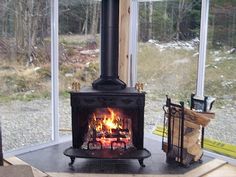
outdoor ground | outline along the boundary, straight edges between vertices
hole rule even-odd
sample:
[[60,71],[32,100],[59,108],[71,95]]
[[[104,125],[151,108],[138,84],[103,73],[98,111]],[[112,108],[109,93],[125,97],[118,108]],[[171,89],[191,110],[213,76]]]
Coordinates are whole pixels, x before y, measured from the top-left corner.
[[[30,66],[14,61],[9,61],[1,58],[0,63],[0,116],[2,124],[4,150],[16,149],[16,148],[49,141],[51,136],[51,111],[50,94],[51,84],[50,63],[46,62],[39,62]],[[138,64],[138,81],[145,83],[144,89],[147,93],[145,112],[145,131],[150,132],[153,130],[156,124],[162,125],[163,119],[163,112],[162,108],[165,103],[166,94],[176,102],[184,101],[186,106],[189,106],[190,95],[195,92],[198,54],[198,45],[199,41],[196,39],[191,41],[183,42],[159,43],[161,42],[151,40],[146,43],[139,43]],[[236,54],[228,49],[222,49],[220,50],[209,50],[206,68],[205,94],[216,98],[212,111],[216,113],[215,119],[211,121],[206,130],[207,137],[232,144],[236,144],[236,137],[231,135],[236,131],[236,73],[234,68],[236,65]],[[99,51],[98,41],[78,36],[61,36],[60,45],[60,74],[59,78],[60,92],[60,126],[62,135],[68,134],[71,124],[69,94],[66,92],[71,89],[71,83],[78,80],[82,86],[91,85],[91,82],[99,76],[99,65],[98,61]]]

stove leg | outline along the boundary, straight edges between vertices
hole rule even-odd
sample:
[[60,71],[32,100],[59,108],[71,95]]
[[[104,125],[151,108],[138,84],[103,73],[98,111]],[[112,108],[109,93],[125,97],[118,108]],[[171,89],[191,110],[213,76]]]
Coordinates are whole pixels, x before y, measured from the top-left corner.
[[75,159],[75,157],[70,157],[71,161],[69,164],[69,166],[73,166]]
[[138,160],[141,167],[145,167],[145,164],[143,163],[143,159],[140,159]]

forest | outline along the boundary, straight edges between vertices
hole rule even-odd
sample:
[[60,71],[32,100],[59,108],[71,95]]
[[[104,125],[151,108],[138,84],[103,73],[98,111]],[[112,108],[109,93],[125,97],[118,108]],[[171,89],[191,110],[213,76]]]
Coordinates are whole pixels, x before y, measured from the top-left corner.
[[[36,55],[43,55],[38,58],[43,58],[48,61],[48,56],[45,56],[41,50],[36,51],[35,48],[47,45],[47,41],[50,40],[50,1],[46,0],[42,1],[38,0],[1,0],[0,11],[1,18],[0,21],[0,49],[1,53],[5,53],[8,57],[20,59],[29,64],[36,58]],[[145,42],[151,39],[168,42],[169,41],[182,41],[194,39],[199,36],[201,5],[201,0],[164,0],[161,2],[151,1],[139,2],[139,41]],[[94,36],[99,33],[100,15],[100,1],[96,0],[61,0],[59,3],[59,27],[61,35],[70,35],[74,34],[85,35],[90,34]],[[216,48],[224,46],[236,47],[236,32],[235,23],[236,19],[235,0],[211,0],[209,23],[209,35],[212,40],[211,47]],[[11,56],[12,50],[14,50],[17,56]]]

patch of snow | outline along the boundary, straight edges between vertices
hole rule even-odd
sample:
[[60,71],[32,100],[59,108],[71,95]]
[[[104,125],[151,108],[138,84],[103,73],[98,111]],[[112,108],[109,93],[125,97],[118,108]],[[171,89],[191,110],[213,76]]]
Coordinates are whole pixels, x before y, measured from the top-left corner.
[[199,52],[197,52],[191,56],[195,57],[199,55]]
[[213,59],[215,60],[214,61],[218,62],[218,61],[222,60],[222,57],[217,57]]
[[231,49],[226,52],[227,54],[231,54],[236,53],[236,48],[233,48]]
[[88,62],[85,64],[85,68],[86,66],[88,68],[90,64],[90,62]]
[[96,50],[84,50],[80,52],[82,55],[95,55],[99,53],[99,49],[94,49]]
[[150,39],[148,42],[152,44],[153,44],[158,47],[160,51],[163,51],[169,49],[174,49],[181,50],[179,49],[191,50],[195,50],[197,47],[199,43],[199,39],[197,38],[194,39],[190,41],[176,41],[166,42],[168,43],[161,42],[157,40]]
[[172,63],[175,64],[184,64],[189,62],[189,59],[185,58],[177,60],[176,60]]
[[65,73],[65,77],[73,77],[73,74],[71,73]]
[[232,87],[233,86],[233,82],[231,81],[223,81],[221,84],[222,86],[227,87]]
[[37,71],[41,69],[41,67],[36,67],[35,66],[34,71]]

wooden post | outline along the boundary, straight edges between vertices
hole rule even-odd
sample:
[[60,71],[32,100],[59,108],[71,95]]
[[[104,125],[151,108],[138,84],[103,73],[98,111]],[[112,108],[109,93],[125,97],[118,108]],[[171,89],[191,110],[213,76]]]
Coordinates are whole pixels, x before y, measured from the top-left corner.
[[120,0],[120,4],[119,29],[119,76],[121,80],[128,84],[129,74],[129,37],[130,19],[130,0]]

